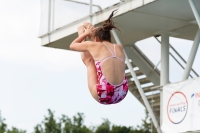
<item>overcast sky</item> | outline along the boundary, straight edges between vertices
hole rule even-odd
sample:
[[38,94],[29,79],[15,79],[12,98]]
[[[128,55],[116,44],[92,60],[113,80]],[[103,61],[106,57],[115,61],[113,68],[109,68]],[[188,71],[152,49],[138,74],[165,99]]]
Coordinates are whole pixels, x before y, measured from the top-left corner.
[[[32,132],[35,125],[41,122],[47,114],[47,109],[54,110],[57,118],[63,114],[67,115],[70,117],[74,115],[78,112],[84,113],[86,117],[85,122],[86,125],[97,125],[101,123],[103,118],[108,118],[113,123],[118,125],[135,126],[141,123],[141,119],[144,118],[144,108],[134,97],[130,92],[127,96],[121,103],[114,105],[104,106],[97,103],[91,96],[88,90],[87,86],[86,69],[80,58],[80,54],[76,52],[43,47],[41,45],[40,39],[38,38],[40,31],[40,17],[41,9],[40,0],[10,0],[8,1],[2,1],[0,7],[0,14],[1,18],[0,25],[0,106],[1,113],[9,127],[13,126]],[[152,38],[138,42],[136,43],[151,60],[156,65],[160,59],[160,45]],[[171,44],[178,49],[185,59],[187,59],[192,45],[192,41],[183,40],[171,38]],[[172,60],[170,62],[170,77],[171,81],[175,82],[180,80],[183,72],[178,65]],[[106,2],[95,0],[94,3],[105,7],[119,0],[103,0]],[[200,61],[200,52],[199,51],[195,60],[194,69],[200,74]],[[73,14],[73,11],[69,12]]]

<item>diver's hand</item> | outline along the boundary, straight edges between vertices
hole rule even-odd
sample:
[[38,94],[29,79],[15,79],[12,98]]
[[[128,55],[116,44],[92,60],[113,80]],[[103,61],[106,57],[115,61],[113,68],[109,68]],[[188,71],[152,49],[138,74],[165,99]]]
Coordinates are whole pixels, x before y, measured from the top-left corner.
[[94,26],[92,26],[90,27],[85,29],[84,35],[85,33],[87,36],[91,36],[93,33],[95,29]]

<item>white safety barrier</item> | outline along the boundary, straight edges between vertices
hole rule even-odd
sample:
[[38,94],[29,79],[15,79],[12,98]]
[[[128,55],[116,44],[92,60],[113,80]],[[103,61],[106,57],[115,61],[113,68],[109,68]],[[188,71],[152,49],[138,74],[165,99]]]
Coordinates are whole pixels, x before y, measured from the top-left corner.
[[[100,0],[40,0],[41,2],[41,18],[40,27],[39,36],[49,33],[65,26],[66,25],[76,21],[100,10],[100,7],[97,6],[99,5],[103,6],[101,7],[103,8],[111,6],[116,3],[119,3],[119,0],[109,0],[109,3],[107,0],[103,0],[99,1]],[[90,7],[89,5],[85,4],[80,4],[82,3],[86,3],[90,4],[91,1],[93,4],[94,5]],[[75,1],[77,2],[72,2]]]
[[200,126],[199,122],[200,118],[200,78],[195,78],[197,79],[184,80],[186,81],[170,84],[163,87],[163,106],[162,110],[163,112],[163,123],[161,128],[163,132],[164,133],[178,133],[200,131]]

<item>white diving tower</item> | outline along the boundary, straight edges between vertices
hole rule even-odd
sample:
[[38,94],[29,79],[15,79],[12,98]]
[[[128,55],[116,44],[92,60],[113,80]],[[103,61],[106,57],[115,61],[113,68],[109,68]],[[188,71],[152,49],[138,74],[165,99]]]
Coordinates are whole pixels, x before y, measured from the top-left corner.
[[[200,76],[192,69],[192,65],[200,42],[200,0],[125,0],[103,9],[97,5],[92,5],[92,0],[88,3],[79,2],[76,0],[62,0],[65,1],[73,1],[77,3],[88,4],[90,8],[90,13],[88,10],[88,15],[68,24],[56,27],[55,26],[55,2],[58,0],[40,0],[42,1],[46,1],[46,6],[42,5],[42,17],[45,17],[41,23],[41,27],[47,25],[40,37],[42,46],[50,47],[69,50],[69,46],[74,39],[78,36],[77,31],[77,27],[86,21],[90,22],[94,25],[100,25],[110,14],[113,10],[118,9],[118,13],[114,16],[113,20],[115,24],[122,32],[122,33],[114,31],[113,29],[112,34],[115,42],[123,45],[127,58],[126,62],[128,71],[126,74],[129,81],[129,90],[147,109],[151,117],[155,127],[158,133],[161,133],[162,117],[162,103],[163,97],[162,90],[162,86],[169,84],[169,56],[172,56],[177,62],[177,60],[169,51],[170,48],[176,52],[187,66],[183,66],[178,62],[184,70],[182,78],[180,81],[188,79],[192,70],[198,78]],[[161,59],[161,71],[159,71],[155,65],[151,62],[135,44],[136,42],[150,37],[154,37],[159,41],[157,37],[161,37]],[[185,61],[181,56],[169,43],[169,37],[172,37],[190,40],[195,40],[188,60]],[[99,11],[92,13],[91,6],[97,6]],[[144,78],[137,79],[137,77],[145,74]],[[137,70],[133,68],[138,68]]]

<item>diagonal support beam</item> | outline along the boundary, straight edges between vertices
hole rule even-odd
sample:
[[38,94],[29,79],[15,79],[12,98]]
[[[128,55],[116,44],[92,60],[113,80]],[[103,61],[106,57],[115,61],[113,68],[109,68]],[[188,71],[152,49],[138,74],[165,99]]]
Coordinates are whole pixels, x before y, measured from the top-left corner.
[[194,42],[189,56],[185,69],[182,79],[183,80],[189,79],[188,78],[192,67],[197,51],[199,46],[200,40],[200,29],[198,29],[197,34],[196,34]]
[[194,2],[194,0],[188,0],[189,2],[195,17],[199,27],[200,29],[200,14],[199,14],[196,6]]
[[[134,71],[133,72],[133,68],[130,62],[129,63],[129,59],[125,51],[124,51],[126,58],[127,65],[129,69],[132,76],[133,77],[137,87],[141,96],[148,111],[150,115],[155,126],[158,133],[162,133],[162,132],[159,125],[158,124],[158,123],[152,109],[151,108],[151,107],[146,97],[142,88],[141,87],[139,80],[138,80],[136,75]],[[118,44],[122,45],[122,44],[115,30],[114,29],[111,31],[115,39]]]

